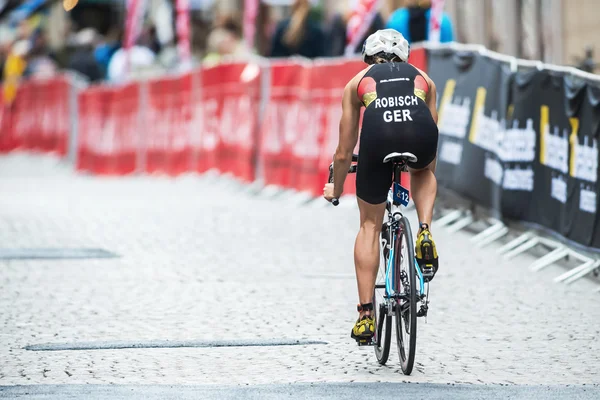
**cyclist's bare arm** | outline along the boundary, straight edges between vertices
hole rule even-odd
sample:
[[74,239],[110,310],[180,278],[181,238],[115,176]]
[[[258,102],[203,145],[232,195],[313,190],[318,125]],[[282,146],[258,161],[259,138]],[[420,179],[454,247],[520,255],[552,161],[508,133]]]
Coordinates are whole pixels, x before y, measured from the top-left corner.
[[433,118],[436,124],[438,123],[438,116],[436,104],[436,98],[437,94],[436,87],[434,83],[426,73],[417,68],[420,73],[425,79],[429,87],[429,91],[427,95],[426,102]]
[[339,126],[339,141],[334,158],[334,196],[339,197],[342,193],[347,174],[352,162],[352,155],[358,140],[360,113],[362,105],[358,97],[357,88],[360,81],[369,68],[369,66],[356,75],[345,87],[342,100],[342,115]]

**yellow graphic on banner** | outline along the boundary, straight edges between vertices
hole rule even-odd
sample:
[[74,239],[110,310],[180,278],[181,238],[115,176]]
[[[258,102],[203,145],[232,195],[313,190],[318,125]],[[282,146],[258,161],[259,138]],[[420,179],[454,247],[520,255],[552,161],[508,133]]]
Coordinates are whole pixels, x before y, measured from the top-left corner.
[[473,114],[469,136],[469,141],[474,144],[476,139],[477,134],[478,122],[480,114],[483,114],[485,103],[486,96],[487,90],[483,87],[478,87],[477,91],[475,103],[473,111]]
[[546,165],[546,158],[545,153],[546,140],[545,133],[547,129],[549,132],[549,107],[545,105],[541,106],[540,123],[540,162],[542,165]]
[[570,176],[575,177],[576,155],[576,147],[578,143],[579,122],[579,118],[569,118],[572,130],[569,141],[571,146],[570,154],[570,158],[569,169]]
[[456,85],[456,81],[450,78],[446,83],[443,94],[438,111],[438,124],[440,127],[443,116],[443,111],[445,105],[450,103],[452,99]]
[[507,110],[507,120],[511,119],[514,112],[514,104],[510,104]]

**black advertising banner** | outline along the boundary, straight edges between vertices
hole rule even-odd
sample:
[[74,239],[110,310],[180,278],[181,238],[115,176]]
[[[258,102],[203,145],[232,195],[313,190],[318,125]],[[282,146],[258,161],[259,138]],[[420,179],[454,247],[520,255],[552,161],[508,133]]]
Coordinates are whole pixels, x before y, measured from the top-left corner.
[[568,76],[565,80],[565,97],[570,126],[569,146],[570,144],[568,195],[566,207],[566,219],[563,234],[570,239],[586,246],[600,248],[600,233],[596,233],[598,196],[599,188],[597,181],[598,171],[598,138],[600,122],[600,88],[593,84],[589,84]]
[[521,131],[527,131],[533,139],[534,151],[531,158],[531,162],[526,168],[531,173],[532,187],[528,190],[507,190],[502,197],[502,214],[507,217],[536,223],[562,234],[565,221],[565,206],[567,198],[569,120],[565,112],[564,91],[564,77],[562,73],[535,70],[530,72],[519,72],[515,74],[512,87],[512,101],[510,126]]
[[525,196],[510,192],[503,192],[502,214],[507,217],[535,223],[551,230],[581,245],[600,248],[600,237],[595,238],[596,213],[598,188],[596,182],[598,166],[597,136],[600,113],[598,105],[598,88],[560,72],[544,71],[534,71],[526,73],[517,73],[513,82],[512,93],[514,108],[512,123],[521,127],[532,126],[536,133],[536,161],[534,165],[534,187],[528,201]]
[[509,100],[511,75],[510,66],[506,63],[483,56],[476,52],[454,52],[446,50],[434,50],[429,53],[428,74],[436,84],[438,93],[440,137],[438,151],[438,165],[436,174],[441,185],[447,186],[482,205],[500,211],[500,189],[502,174],[502,168],[498,161],[502,154],[513,150],[502,145],[511,144],[504,141],[505,123]]
[[460,180],[460,169],[462,158],[463,143],[468,131],[473,106],[472,102],[476,89],[472,82],[478,80],[477,74],[478,68],[473,72],[477,62],[481,60],[475,53],[469,52],[458,53],[449,49],[440,49],[428,51],[428,74],[436,85],[437,91],[439,136],[437,166],[436,175],[440,184],[458,190],[457,185]]
[[600,133],[600,85],[571,76],[567,73],[533,69],[512,73],[507,63],[490,58],[475,52],[459,52],[448,49],[437,49],[428,51],[428,74],[437,85],[440,135],[436,175],[440,184],[481,205],[493,210],[498,216],[533,223],[556,233],[573,242],[591,249],[600,250],[600,232],[596,232],[599,185],[598,180],[598,141]]
[[480,79],[477,83],[473,100],[473,110],[467,136],[464,141],[459,184],[460,191],[481,205],[500,211],[500,202],[503,179],[502,159],[521,156],[520,149],[514,146],[515,142],[506,138],[506,120],[509,100],[511,76],[510,64],[482,56],[477,56],[481,58],[476,65]]

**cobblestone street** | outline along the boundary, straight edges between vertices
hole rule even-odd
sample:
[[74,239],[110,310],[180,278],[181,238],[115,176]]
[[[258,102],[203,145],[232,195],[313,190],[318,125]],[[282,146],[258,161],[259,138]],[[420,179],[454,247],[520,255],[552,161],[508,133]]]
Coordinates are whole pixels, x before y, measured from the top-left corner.
[[[495,255],[496,244],[482,250],[471,246],[468,233],[450,234],[433,228],[441,259],[440,271],[431,285],[431,302],[428,320],[419,319],[416,364],[412,376],[402,375],[394,340],[388,366],[378,366],[372,347],[358,347],[350,337],[357,299],[352,250],[358,226],[358,209],[345,198],[337,209],[320,199],[300,206],[285,194],[274,198],[253,195],[247,186],[203,176],[106,178],[78,175],[51,157],[15,155],[0,158],[0,248],[5,250],[27,248],[95,248],[118,254],[118,258],[38,260],[0,260],[0,385],[59,384],[177,384],[244,385],[309,382],[383,382],[531,384],[600,384],[600,308],[598,296],[590,290],[598,285],[584,279],[570,286],[551,282],[562,268],[553,266],[534,274],[526,268],[534,259],[526,254],[507,262]],[[305,340],[317,342],[309,345],[200,348],[151,348],[39,351],[23,349],[29,345],[164,341],[264,340]],[[416,214],[409,212],[411,223],[416,226]]]

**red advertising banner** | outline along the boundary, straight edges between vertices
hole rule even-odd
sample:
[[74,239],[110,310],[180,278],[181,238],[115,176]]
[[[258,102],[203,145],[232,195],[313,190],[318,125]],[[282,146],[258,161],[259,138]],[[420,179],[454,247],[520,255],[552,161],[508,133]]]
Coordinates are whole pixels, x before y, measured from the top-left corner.
[[[261,130],[260,155],[259,162],[265,184],[285,187],[308,192],[315,196],[321,195],[323,184],[327,181],[328,167],[331,162],[339,140],[339,123],[342,113],[341,101],[344,87],[353,77],[368,65],[359,60],[318,60],[311,63],[303,64],[292,61],[278,61],[271,64],[270,96]],[[424,49],[415,49],[409,61],[422,70],[426,70],[426,54]],[[345,183],[344,194],[355,194],[355,175],[349,175]],[[409,186],[409,177],[405,174],[402,182]]]
[[260,67],[254,64],[232,63],[201,69],[201,99],[197,99],[196,112],[201,112],[201,120],[199,128],[199,150],[197,168],[197,172],[204,172],[214,168],[223,173],[230,173],[243,180],[249,182],[254,181],[254,165],[256,142],[256,133],[260,101]]
[[[353,61],[340,61],[333,65],[329,62],[308,64],[286,61],[281,61],[271,65],[270,96],[261,132],[261,143],[260,160],[265,184],[292,188],[310,193],[316,196],[322,193],[322,188],[327,178],[327,168],[332,159],[339,138],[338,129],[341,113],[341,101],[344,87],[351,78],[364,67],[364,63]],[[349,177],[346,188],[353,193],[353,177]]]
[[417,48],[413,48],[410,53],[408,62],[417,68],[427,73],[427,53],[424,47],[419,47]]
[[20,86],[12,109],[14,114],[13,125],[13,147],[50,152],[54,152],[62,156],[66,154],[67,150],[70,127],[69,120],[69,97],[70,85],[66,78],[60,78],[46,80],[33,80],[25,82]]
[[96,174],[121,175],[131,173],[136,170],[141,143],[140,138],[140,88],[137,82],[123,86],[106,88],[94,87],[83,91],[79,96],[79,128],[78,169],[92,172]]
[[[264,67],[251,63],[226,63],[180,76],[154,79],[142,84],[134,83],[122,86],[93,86],[78,94],[78,169],[98,174],[126,174],[138,171],[176,175],[190,171],[205,172],[212,169],[231,174],[247,182],[253,181],[258,170],[264,183],[298,190],[320,197],[339,138],[339,123],[342,112],[341,101],[345,85],[366,66],[361,60],[322,59],[312,61],[276,60]],[[68,146],[71,114],[69,96],[72,89],[66,76],[55,79],[26,81],[21,85],[15,101],[11,106],[0,109],[0,150],[4,152],[19,148],[33,149],[66,155]],[[410,63],[426,71],[426,50],[417,47],[411,52]],[[345,194],[355,193],[354,175],[347,178]],[[260,120],[261,104],[265,105],[263,118]],[[261,92],[261,84],[268,85],[266,93]],[[270,96],[263,104],[262,94]],[[261,82],[268,77],[270,82]]]
[[[368,65],[359,60],[355,61],[342,61],[334,63],[330,62],[315,63],[312,69],[312,73],[316,75],[315,87],[320,87],[323,92],[321,99],[324,107],[327,111],[326,118],[322,127],[322,138],[320,142],[320,151],[318,163],[318,173],[313,192],[315,196],[322,195],[322,189],[327,180],[329,172],[328,168],[333,159],[339,140],[339,125],[342,114],[342,102],[343,92],[346,85],[353,77]],[[349,174],[344,185],[344,194],[353,194],[356,192],[355,183],[355,174]],[[355,149],[355,153],[359,151],[360,137]],[[361,111],[361,119],[358,126],[362,123],[362,116],[364,107]],[[330,89],[325,90],[328,86]]]
[[[14,149],[16,145],[13,135],[12,122],[12,114],[10,105],[5,105],[3,102],[0,106],[0,153],[8,152]],[[0,84],[0,93],[3,89]]]
[[[309,76],[306,72],[307,67],[299,63],[288,61],[273,62],[270,67],[270,75],[271,79],[269,93],[270,97],[267,103],[261,129],[260,154],[259,159],[261,166],[263,180],[266,185],[275,185],[283,187],[291,187],[301,171],[294,171],[298,174],[292,175],[292,156],[298,137],[300,105],[302,101],[307,95],[309,88],[305,88],[303,81]],[[297,155],[302,152],[296,151]]]
[[12,144],[12,149],[34,149],[35,145],[34,138],[39,127],[37,115],[36,111],[39,105],[34,95],[35,89],[31,80],[20,83],[17,94],[11,106]]
[[190,136],[190,131],[192,116],[192,74],[187,74],[180,77],[170,78],[164,78],[148,82],[148,100],[145,114],[142,138],[146,149],[146,172],[153,173],[165,173],[171,175],[177,175],[190,171],[192,167],[192,150]]

